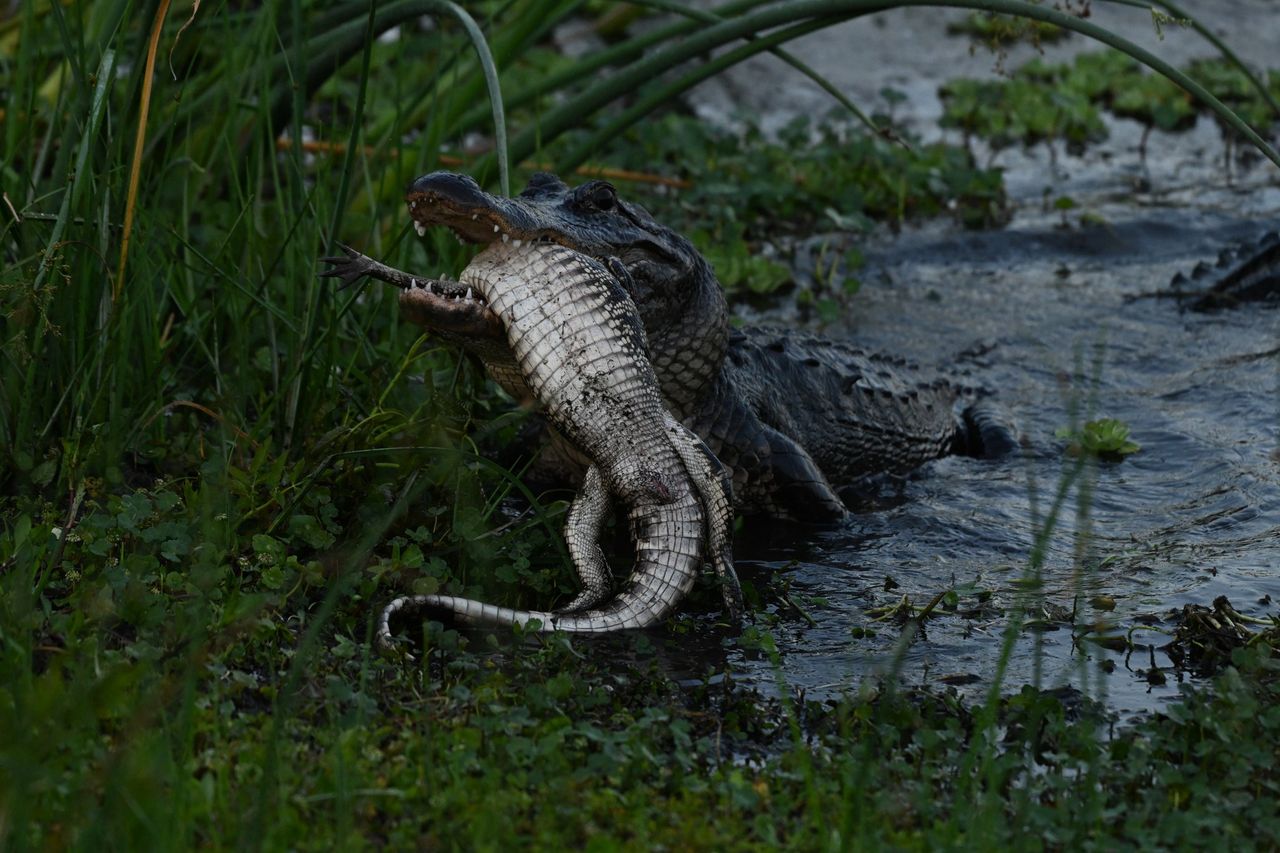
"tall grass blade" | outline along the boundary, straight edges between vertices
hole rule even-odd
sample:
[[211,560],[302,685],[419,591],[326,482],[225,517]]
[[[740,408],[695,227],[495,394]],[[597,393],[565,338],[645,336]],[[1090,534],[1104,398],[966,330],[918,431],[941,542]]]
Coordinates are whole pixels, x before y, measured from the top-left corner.
[[573,171],[591,156],[663,104],[701,82],[748,58],[773,49],[777,45],[830,26],[824,18],[796,24],[748,41],[743,45],[720,54],[710,61],[699,64],[667,85],[646,93],[616,117],[560,158],[556,168],[562,172]]
[[137,193],[151,101],[152,87],[158,44],[170,4],[168,0],[161,0],[157,10],[149,40],[143,74],[136,135],[126,195],[119,260],[112,295],[113,303],[118,302],[123,285],[133,224]]
[[326,241],[326,253],[332,254],[340,231],[340,227],[345,211],[356,154],[361,150],[360,142],[367,94],[373,43],[375,39],[375,27],[378,5],[377,0],[372,0],[369,4],[365,40],[361,70],[353,112],[350,131],[339,176],[339,183],[330,227]]
[[1166,10],[1169,14],[1180,22],[1184,22],[1211,44],[1233,65],[1242,73],[1260,96],[1267,102],[1279,118],[1280,116],[1280,104],[1273,95],[1268,87],[1257,75],[1250,66],[1241,59],[1236,52],[1211,30],[1180,6],[1168,0],[1102,0],[1108,3],[1136,8],[1149,13],[1153,7]]
[[[788,51],[775,46],[769,48],[768,52],[794,68],[822,89],[871,132],[878,135],[884,133],[885,129],[878,126],[851,100],[828,80],[810,66]],[[649,7],[688,17],[701,22],[715,22],[725,19],[714,11],[703,10],[668,0],[637,0],[636,5]],[[759,36],[750,36],[749,39],[753,40]],[[905,141],[899,140],[905,146]]]
[[455,16],[465,29],[475,50],[484,75],[494,125],[495,139],[495,150],[499,173],[499,180],[501,191],[504,196],[511,196],[507,138],[507,134],[503,103],[497,70],[487,42],[475,21],[464,9],[451,0],[444,0],[442,6]]
[[[87,165],[90,154],[94,149],[98,133],[105,111],[109,91],[114,79],[116,67],[115,51],[107,48],[104,52],[95,76],[96,82],[88,118],[77,149],[75,172],[69,188],[64,194],[60,208],[52,229],[45,253],[46,257],[52,257],[57,246],[61,240],[72,210],[78,209],[80,199],[90,181]],[[50,268],[43,263],[38,269],[32,287],[33,291],[39,289]]]
[[1080,33],[1127,54],[1178,84],[1212,109],[1223,121],[1245,137],[1269,159],[1280,167],[1280,155],[1236,114],[1189,76],[1140,46],[1083,19],[1022,0],[794,0],[716,23],[674,44],[664,46],[549,111],[538,124],[518,134],[511,144],[511,155],[517,162],[531,155],[538,145],[547,143],[580,124],[584,115],[591,114],[618,98],[640,89],[664,72],[737,40],[779,27],[817,20],[832,24],[901,6],[937,6],[991,11],[1038,20]]

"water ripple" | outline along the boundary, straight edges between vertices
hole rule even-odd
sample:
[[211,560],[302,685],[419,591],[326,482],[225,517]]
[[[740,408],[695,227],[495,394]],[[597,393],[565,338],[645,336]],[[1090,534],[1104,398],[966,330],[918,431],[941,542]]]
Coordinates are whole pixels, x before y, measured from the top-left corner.
[[[835,531],[738,542],[746,577],[778,576],[813,623],[784,604],[774,606],[784,679],[815,692],[840,691],[891,669],[908,682],[959,685],[961,690],[982,690],[992,677],[1007,611],[1024,603],[1024,577],[1054,491],[1072,465],[1055,433],[1083,413],[1123,419],[1143,450],[1122,462],[1097,464],[1087,475],[1088,504],[1067,501],[1043,552],[1040,574],[1047,604],[1125,631],[1142,620],[1160,625],[1174,608],[1227,594],[1242,613],[1273,615],[1280,597],[1280,313],[1248,308],[1206,316],[1182,312],[1170,301],[1125,298],[1160,287],[1172,270],[1194,264],[1205,233],[1257,236],[1276,223],[1204,222],[1205,214],[1165,210],[1158,220],[1119,223],[1126,240],[1098,259],[1076,244],[1032,229],[987,236],[990,264],[977,262],[950,237],[908,236],[877,261],[893,286],[864,288],[859,321],[846,333],[860,341],[935,361],[984,337],[1000,341],[975,377],[991,385],[1016,418],[1032,449],[1025,456],[995,461],[950,458],[932,463],[894,489],[868,499],[849,525]],[[1147,708],[1176,695],[1176,679],[1154,688],[1140,675],[1154,651],[1132,656],[1076,648],[1068,628],[1043,617],[1041,633],[1025,633],[1015,651],[1009,687],[1035,679],[1082,685],[1120,708]],[[899,625],[881,616],[905,596],[918,607],[951,588],[959,597],[904,648]],[[764,686],[774,684],[773,664],[740,653],[734,664]],[[1089,610],[1088,600],[1108,598],[1115,608]],[[1105,659],[1117,668],[1107,677],[1095,669]],[[1164,641],[1158,633],[1144,633],[1156,648]],[[1071,268],[1067,284],[1055,271]]]

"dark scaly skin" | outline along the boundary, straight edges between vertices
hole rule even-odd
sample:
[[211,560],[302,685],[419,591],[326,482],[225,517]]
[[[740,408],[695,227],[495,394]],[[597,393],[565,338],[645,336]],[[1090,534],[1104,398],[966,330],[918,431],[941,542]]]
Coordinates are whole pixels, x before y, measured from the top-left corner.
[[[741,603],[728,546],[732,517],[731,499],[713,456],[664,410],[633,301],[613,273],[591,259],[555,244],[492,245],[473,260],[455,285],[398,278],[410,301],[423,298],[466,299],[486,306],[500,321],[528,392],[540,403],[549,421],[592,461],[569,515],[565,534],[585,589],[568,607],[556,612],[513,610],[453,596],[433,595],[398,598],[385,609],[377,634],[384,645],[390,642],[390,618],[406,607],[444,610],[465,621],[527,625],[535,619],[544,630],[590,633],[647,627],[668,616],[692,587],[702,563],[704,540],[725,583],[726,602],[736,619]],[[621,593],[608,601],[608,571],[598,541],[611,493],[625,502],[637,553],[635,569]]]
[[1190,306],[1193,310],[1205,311],[1234,307],[1246,302],[1280,302],[1280,233],[1271,231],[1254,244],[1221,251],[1215,266],[1200,262],[1193,268],[1189,276],[1179,273],[1171,280],[1171,289],[1176,296],[1191,299]]
[[[724,295],[709,265],[685,238],[656,222],[643,208],[621,201],[609,184],[595,180],[573,190],[551,174],[536,174],[520,197],[508,199],[485,194],[471,178],[451,173],[434,173],[415,180],[405,197],[418,230],[443,224],[469,243],[552,241],[601,261],[618,258],[649,339],[652,363],[664,399],[674,416],[700,436],[731,473],[739,511],[818,522],[841,519],[847,511],[831,486],[886,471],[905,471],[966,444],[966,424],[953,410],[965,392],[910,364],[814,337],[759,330],[730,331]],[[413,296],[407,290],[400,300],[406,317],[480,357],[494,377],[519,399],[526,398],[519,370],[490,323],[478,334],[457,332],[457,307],[444,299]],[[357,253],[329,273],[350,280],[365,274],[386,279],[386,268]],[[551,466],[582,470],[573,448],[554,443],[545,451]]]
[[[535,175],[519,198],[505,199],[484,193],[470,177],[440,171],[415,180],[406,193],[411,215],[421,229],[443,224],[467,242],[543,239],[565,245],[599,260],[617,256],[632,280],[630,289],[647,332],[659,385],[673,414],[700,435],[732,473],[738,511],[819,522],[840,519],[845,509],[830,486],[849,484],[866,475],[905,471],[950,452],[997,456],[1018,447],[1013,431],[994,407],[972,399],[969,390],[903,360],[857,349],[844,343],[784,330],[729,329],[723,295],[711,269],[687,240],[653,220],[642,207],[622,201],[608,184],[596,180],[572,189],[551,174]],[[1224,253],[1216,266],[1198,265],[1189,280],[1175,276],[1170,296],[1189,296],[1195,309],[1226,307],[1245,301],[1280,299],[1280,238],[1271,233],[1255,245]],[[402,298],[404,316],[482,359],[491,373],[510,387],[519,385],[518,371],[494,326],[459,333],[456,308],[439,299],[407,302]],[[384,279],[384,267],[358,253],[331,272],[348,280],[367,274]],[[553,441],[543,456],[570,474],[582,466],[573,449]]]
[[[730,461],[742,498],[740,508],[814,520],[839,517],[826,476],[839,484],[866,473],[907,469],[948,452],[985,450],[1013,441],[1009,430],[977,405],[952,415],[961,390],[898,359],[865,352],[841,343],[787,332],[750,329],[726,334],[719,288],[705,263],[684,239],[655,223],[642,208],[622,204],[609,186],[597,181],[572,191],[552,176],[536,176],[518,200],[489,197],[466,177],[439,173],[416,180],[407,197],[417,225],[446,224],[471,242],[541,239],[591,252],[601,259],[617,255],[650,337],[665,341],[665,356],[654,360],[663,392],[675,410]],[[383,265],[345,247],[348,257],[325,259],[337,266],[326,273],[349,283],[367,275],[402,286],[401,307],[406,317],[481,358],[495,377],[519,400],[532,397],[502,335],[502,325],[485,304],[449,281],[414,287],[426,281]],[[1257,245],[1222,255],[1216,269],[1198,264],[1191,283],[1202,285],[1195,308],[1220,307],[1249,299],[1275,299],[1280,290],[1280,239],[1270,233]],[[599,526],[604,510],[579,497],[574,506],[584,531]],[[557,447],[570,463],[583,463],[572,446]],[[509,621],[501,609],[486,606],[489,620]],[[1184,296],[1185,277],[1174,277],[1174,295]],[[583,547],[599,549],[594,537]]]

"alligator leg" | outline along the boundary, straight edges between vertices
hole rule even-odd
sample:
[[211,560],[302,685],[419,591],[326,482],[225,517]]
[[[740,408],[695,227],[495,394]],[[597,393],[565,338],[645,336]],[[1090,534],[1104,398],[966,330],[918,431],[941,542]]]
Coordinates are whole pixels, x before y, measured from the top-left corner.
[[773,429],[766,427],[765,434],[771,449],[768,465],[773,481],[774,494],[772,498],[788,517],[813,522],[826,522],[839,521],[848,517],[848,511],[808,452],[792,439]]
[[326,257],[319,260],[333,266],[318,275],[340,279],[344,289],[367,275],[400,288],[399,300],[402,313],[411,320],[444,336],[449,340],[480,355],[495,356],[506,351],[501,344],[495,353],[493,342],[504,342],[504,330],[500,321],[482,301],[473,299],[471,291],[456,282],[420,277],[381,263],[340,242],[344,257]]
[[393,285],[403,290],[418,286],[426,281],[399,270],[381,263],[340,242],[339,247],[344,253],[344,257],[333,256],[319,259],[324,263],[331,264],[331,268],[318,274],[322,277],[338,278],[342,281],[341,288],[349,287],[361,278],[366,276],[377,279]]
[[732,484],[726,469],[697,435],[667,413],[666,420],[673,445],[702,500],[706,522],[707,546],[712,565],[719,578],[725,605],[732,622],[740,621],[744,608],[742,590],[732,561],[732,535],[733,507]]
[[994,459],[1012,455],[1021,449],[1017,430],[1006,411],[988,400],[978,400],[965,408],[960,414],[962,429],[958,432],[953,452],[978,458]]
[[609,510],[610,496],[603,482],[599,468],[593,464],[587,470],[584,481],[569,510],[564,533],[569,552],[583,588],[576,597],[561,609],[565,611],[573,611],[594,606],[607,598],[610,591],[611,574],[599,542]]
[[[744,397],[729,378],[722,374],[692,418],[691,427],[729,471],[733,481],[735,505],[749,511],[811,524],[823,524],[843,520],[849,513],[813,457],[798,443],[766,420],[757,410],[753,397]],[[776,397],[777,392],[769,387],[768,392]]]

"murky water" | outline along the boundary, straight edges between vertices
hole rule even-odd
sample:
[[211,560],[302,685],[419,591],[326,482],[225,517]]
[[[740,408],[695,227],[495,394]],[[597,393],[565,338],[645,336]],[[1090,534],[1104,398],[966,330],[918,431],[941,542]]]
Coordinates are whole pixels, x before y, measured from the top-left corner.
[[[1073,491],[1043,560],[1044,601],[1069,614],[1079,599],[1076,624],[1109,623],[1115,634],[1149,624],[1171,628],[1170,611],[1226,594],[1240,611],[1255,616],[1280,615],[1280,310],[1252,306],[1206,315],[1187,312],[1168,299],[1134,298],[1163,288],[1177,271],[1217,258],[1219,250],[1280,228],[1280,178],[1275,166],[1226,156],[1220,131],[1203,118],[1192,131],[1145,136],[1136,122],[1108,117],[1109,139],[1078,154],[1044,145],[974,153],[1005,168],[1005,182],[1016,214],[1006,230],[973,234],[942,223],[879,238],[867,247],[862,286],[841,325],[821,330],[834,336],[941,365],[979,341],[996,345],[970,366],[973,379],[995,391],[1031,444],[1025,457],[986,461],[942,459],[865,500],[845,529],[777,532],[769,540],[738,538],[739,566],[762,586],[773,572],[808,616],[772,598],[781,653],[781,673],[759,655],[729,644],[732,668],[768,690],[779,675],[812,696],[854,689],[866,677],[896,667],[904,683],[951,686],[972,694],[992,683],[1009,610],[1019,605],[1033,537],[1069,461],[1055,432],[1071,421],[1072,408],[1126,421],[1142,451],[1120,463],[1103,463],[1091,472],[1087,524],[1079,519]],[[894,117],[925,140],[959,140],[938,127],[938,85],[951,78],[990,76],[999,60],[946,33],[963,12],[904,9],[824,30],[790,46],[864,108],[884,106],[878,100],[886,86],[902,93]],[[1070,627],[1022,632],[1004,681],[1006,691],[1038,679],[1047,688],[1065,682],[1106,700],[1115,710],[1154,708],[1177,695],[1177,676],[1152,687],[1144,672],[1152,665],[1145,649],[1128,657],[1087,645],[1075,648]],[[745,112],[766,127],[779,126],[798,113],[821,114],[831,107],[830,97],[771,58],[758,57],[692,92],[691,103],[704,119],[731,122]],[[1249,62],[1271,67],[1280,19],[1264,0],[1199,0],[1190,6]],[[1177,63],[1214,52],[1189,29],[1156,31],[1145,12],[1106,4],[1094,9],[1095,21]],[[906,597],[919,607],[951,587],[959,590],[959,609],[930,619],[924,633],[900,649],[901,630],[873,613]],[[1049,62],[1098,45],[1075,37],[1045,50]],[[1063,216],[1043,208],[1046,201],[1069,195],[1078,207]],[[1011,69],[1037,54],[1020,45],[1002,63]],[[1170,638],[1139,627],[1134,640],[1161,646]],[[1095,610],[1089,599],[1104,596],[1116,602],[1113,610]],[[811,325],[803,316],[774,316],[785,325]],[[1082,212],[1103,224],[1081,225]]]
[[[814,695],[846,691],[869,675],[897,667],[904,682],[985,691],[995,670],[1008,610],[1019,607],[1033,539],[1063,474],[1073,463],[1054,434],[1077,413],[1124,419],[1143,450],[1122,462],[1101,464],[1090,470],[1087,529],[1081,525],[1079,490],[1072,491],[1049,544],[1042,570],[1045,601],[1061,615],[1077,607],[1077,629],[1100,620],[1120,635],[1141,624],[1134,641],[1154,645],[1157,666],[1171,666],[1157,648],[1168,642],[1172,610],[1226,594],[1241,612],[1257,616],[1280,614],[1280,310],[1253,305],[1210,314],[1188,312],[1172,300],[1142,297],[1166,286],[1172,273],[1215,258],[1221,248],[1280,227],[1280,219],[1243,220],[1218,212],[1184,208],[1135,209],[1107,208],[1108,224],[1062,229],[1056,216],[1027,215],[1007,231],[976,234],[936,228],[891,239],[869,251],[864,289],[851,304],[851,322],[825,332],[937,363],[981,340],[994,346],[969,366],[973,380],[994,390],[1031,444],[1024,456],[993,461],[953,457],[932,463],[900,483],[885,483],[844,528],[813,533],[791,531],[767,541],[739,541],[739,563],[750,577],[778,571],[790,582],[790,598],[809,614],[778,604],[782,678]],[[1147,682],[1152,653],[1116,654],[1089,644],[1074,649],[1070,624],[1021,635],[1004,682],[1008,690],[1040,677],[1042,686],[1072,684],[1120,709],[1146,709],[1178,694],[1175,672],[1163,687]],[[900,628],[873,615],[906,596],[919,607],[947,589],[959,589],[958,611],[938,613],[903,651]],[[744,652],[732,655],[733,666],[765,686],[775,683],[774,665]],[[1115,600],[1114,610],[1099,610],[1089,603],[1097,595]],[[1115,666],[1108,676],[1097,669],[1108,658]]]

